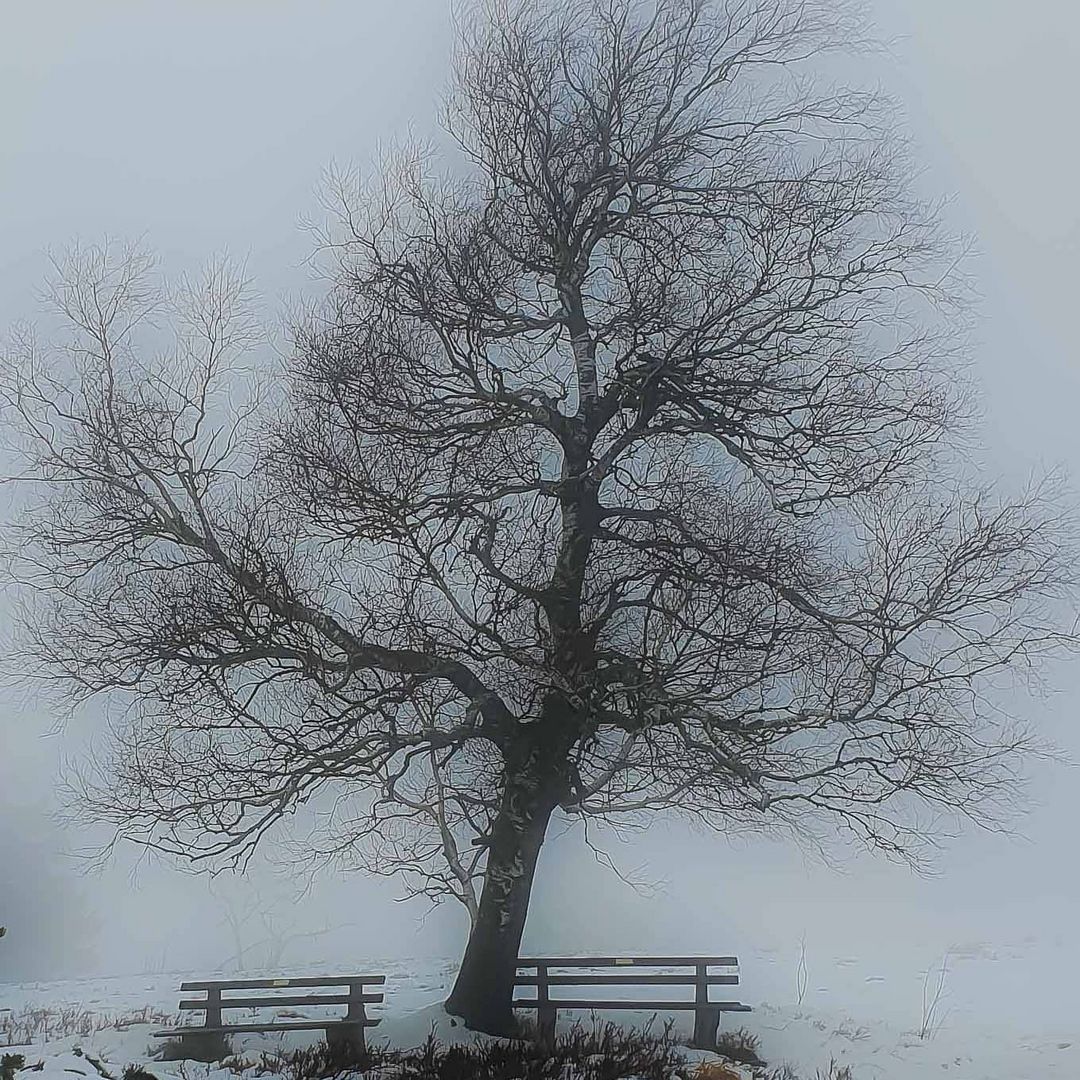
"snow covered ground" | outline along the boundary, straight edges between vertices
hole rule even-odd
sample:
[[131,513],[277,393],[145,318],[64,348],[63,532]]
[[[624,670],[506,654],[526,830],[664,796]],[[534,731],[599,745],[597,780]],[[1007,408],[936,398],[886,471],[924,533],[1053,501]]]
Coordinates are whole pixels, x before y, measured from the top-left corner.
[[[811,1078],[831,1060],[851,1066],[854,1080],[914,1080],[942,1076],[971,1080],[1080,1080],[1080,1018],[1074,1023],[1023,1023],[1023,984],[1014,981],[1009,987],[1018,1019],[982,1021],[959,995],[964,986],[977,984],[979,963],[993,986],[1000,955],[951,956],[943,980],[938,968],[928,980],[899,980],[848,957],[806,965],[805,979],[793,968],[791,990],[784,995],[781,979],[766,977],[770,970],[791,968],[788,959],[766,953],[744,958],[743,999],[754,1005],[754,1012],[728,1021],[759,1036],[761,1053],[772,1066],[789,1063],[800,1077]],[[203,971],[25,984],[0,984],[0,1021],[0,1033],[26,1010],[42,1009],[55,1016],[68,1009],[68,1023],[80,1023],[84,1034],[58,1036],[38,1031],[29,1045],[13,1046],[32,1065],[45,1065],[31,1080],[96,1080],[104,1072],[118,1079],[126,1065],[145,1064],[162,1080],[226,1080],[210,1066],[151,1061],[153,1014],[173,1014],[182,978],[210,975]],[[444,960],[341,962],[310,963],[301,970],[245,973],[247,977],[361,969],[387,973],[386,1002],[377,1014],[384,1018],[373,1038],[401,1048],[420,1044],[435,1025],[444,1040],[466,1037],[438,1009],[454,971],[454,962]],[[250,1035],[233,1040],[238,1051],[307,1044],[312,1036],[298,1033],[287,1037]],[[895,999],[888,1010],[882,1007],[890,990],[894,999],[909,995],[912,1022],[901,1025],[885,1017],[902,1013]],[[639,1023],[649,1017],[623,1012],[619,1020]],[[845,1008],[837,1006],[836,986],[845,988]],[[755,981],[773,991],[771,999],[755,991]]]

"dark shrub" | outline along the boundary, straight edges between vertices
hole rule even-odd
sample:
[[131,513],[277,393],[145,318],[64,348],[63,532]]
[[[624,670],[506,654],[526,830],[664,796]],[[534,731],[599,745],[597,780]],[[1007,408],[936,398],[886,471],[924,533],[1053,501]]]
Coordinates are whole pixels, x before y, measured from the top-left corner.
[[24,1056],[20,1054],[12,1054],[8,1053],[0,1057],[0,1080],[14,1080],[16,1072],[25,1067],[26,1062]]
[[143,1067],[136,1064],[129,1064],[124,1069],[122,1075],[122,1080],[157,1080],[159,1079]]
[[764,1066],[765,1062],[759,1056],[759,1041],[757,1037],[744,1029],[739,1029],[732,1031],[718,1033],[716,1044],[716,1049],[718,1053],[731,1061],[756,1067]]

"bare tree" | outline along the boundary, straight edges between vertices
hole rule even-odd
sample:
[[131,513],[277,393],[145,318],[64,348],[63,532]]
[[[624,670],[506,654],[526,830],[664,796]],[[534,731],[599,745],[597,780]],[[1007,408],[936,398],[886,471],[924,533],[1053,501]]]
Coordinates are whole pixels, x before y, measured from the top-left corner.
[[293,888],[286,894],[267,892],[265,883],[256,898],[251,896],[250,885],[245,889],[242,906],[230,893],[231,877],[214,879],[225,887],[210,884],[209,892],[221,910],[222,922],[228,927],[235,951],[223,961],[223,968],[244,972],[255,970],[278,971],[289,951],[303,944],[307,946],[346,927],[339,925],[330,925],[326,923],[314,929],[299,930],[288,912],[296,909],[301,898]]
[[79,252],[60,272],[52,296],[74,331],[65,348],[44,349],[25,336],[11,359],[3,403],[43,496],[21,524],[20,549],[37,655],[83,693],[127,701],[104,757],[85,771],[83,803],[130,839],[194,859],[241,861],[278,822],[309,800],[347,799],[335,841],[474,906],[471,935],[448,1007],[480,1030],[509,1029],[512,978],[539,852],[553,815],[620,823],[672,811],[715,827],[839,831],[890,854],[914,858],[956,816],[987,824],[1010,798],[1028,732],[984,701],[1005,676],[1063,642],[1056,601],[1072,587],[1057,514],[1038,490],[1009,502],[965,479],[952,445],[966,414],[957,350],[956,247],[909,189],[909,167],[875,98],[809,81],[805,62],[857,31],[842,5],[811,0],[583,0],[555,5],[506,0],[464,20],[447,120],[461,158],[439,179],[425,151],[403,152],[377,185],[338,184],[338,214],[325,236],[337,279],[325,306],[297,325],[281,391],[252,398],[239,367],[253,344],[241,284],[221,272],[166,298],[140,256]]

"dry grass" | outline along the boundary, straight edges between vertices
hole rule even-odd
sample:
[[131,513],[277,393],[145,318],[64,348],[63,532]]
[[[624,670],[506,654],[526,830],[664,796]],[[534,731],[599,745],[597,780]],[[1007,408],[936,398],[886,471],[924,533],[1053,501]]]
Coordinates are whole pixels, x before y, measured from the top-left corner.
[[98,1012],[72,1005],[57,1007],[28,1007],[18,1011],[13,1010],[0,1012],[0,1047],[18,1047],[74,1036],[87,1037],[104,1030],[122,1030],[137,1025],[163,1024],[170,1025],[176,1021],[175,1016],[150,1007],[118,1013]]

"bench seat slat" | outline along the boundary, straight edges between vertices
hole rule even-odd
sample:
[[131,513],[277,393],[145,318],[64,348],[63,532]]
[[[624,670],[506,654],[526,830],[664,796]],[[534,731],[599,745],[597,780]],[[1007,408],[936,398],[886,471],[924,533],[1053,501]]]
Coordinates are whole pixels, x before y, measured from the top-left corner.
[[[545,982],[549,985],[653,985],[694,986],[699,984],[699,979],[693,975],[649,974],[634,975],[612,974],[561,975],[549,975],[546,980],[537,975],[515,976],[515,984],[521,986],[537,986]],[[732,974],[707,974],[702,981],[707,985],[739,985],[739,976]]]
[[311,1030],[322,1030],[339,1027],[374,1027],[381,1023],[380,1019],[351,1020],[329,1019],[320,1021],[286,1022],[262,1024],[242,1024],[207,1027],[203,1026],[189,1026],[154,1032],[153,1037],[168,1037],[182,1035],[253,1033],[268,1031]]
[[707,957],[632,957],[544,957],[524,958],[517,961],[518,968],[557,967],[621,967],[625,966],[644,967],[696,967],[700,965],[711,966],[738,966],[737,957],[731,956]]
[[180,991],[217,990],[237,990],[327,986],[332,987],[353,984],[385,984],[386,975],[344,975],[342,976],[308,977],[267,979],[196,981],[185,981],[180,984]]
[[[305,1005],[347,1005],[354,1002],[359,1002],[375,1004],[383,1002],[383,993],[366,993],[351,997],[347,995],[300,995],[230,998],[222,998],[219,1004],[216,1000],[211,1007],[215,1009],[260,1008],[272,1008],[280,1006]],[[180,1000],[178,1008],[183,1011],[190,1010],[205,1011],[208,1005],[207,999]]]
[[512,1006],[516,1009],[529,1009],[544,1008],[605,1011],[612,1010],[662,1011],[673,1010],[683,1010],[690,1011],[705,1008],[731,1012],[738,1011],[751,1011],[750,1007],[739,1002],[725,1001],[713,1001],[706,1003],[699,1003],[691,1001],[653,1001],[631,1000],[602,1001],[590,1000],[558,999],[552,998],[545,1002],[531,999],[515,999]]

